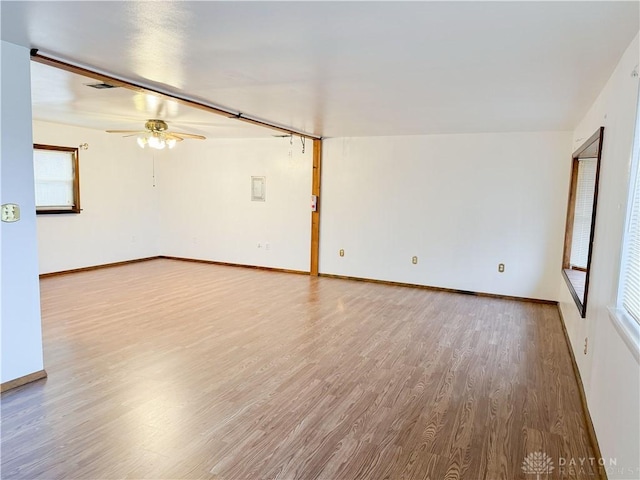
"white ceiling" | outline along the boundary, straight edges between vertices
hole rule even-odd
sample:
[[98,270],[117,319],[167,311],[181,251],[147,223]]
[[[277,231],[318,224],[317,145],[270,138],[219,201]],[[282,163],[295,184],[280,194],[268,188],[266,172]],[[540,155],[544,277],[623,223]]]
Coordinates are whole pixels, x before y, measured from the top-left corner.
[[147,119],[162,119],[167,122],[171,131],[191,133],[217,138],[250,137],[260,137],[274,135],[282,135],[279,132],[248,124],[223,116],[211,114],[200,109],[186,107],[182,104],[150,93],[143,93],[124,88],[102,89],[98,90],[87,86],[101,82],[95,79],[75,74],[44,64],[33,62],[31,68],[33,117],[40,120],[103,130],[144,130],[144,124]]
[[[344,136],[559,130],[572,129],[601,89],[623,52],[639,30],[639,2],[140,2],[1,2],[2,39],[141,83],[182,94],[309,133],[324,136]],[[34,116],[89,118],[94,128],[118,128],[150,117],[149,112],[131,109],[132,97],[114,99],[122,90],[93,91],[44,68],[34,68]],[[186,111],[174,113],[185,124],[226,124],[210,128],[221,136],[240,134],[227,129],[229,120],[217,116],[193,117]],[[112,101],[97,100],[91,95],[114,95]],[[48,102],[45,98],[48,89],[56,92]],[[249,128],[243,134],[254,137],[256,130]],[[77,86],[64,91],[65,82]],[[57,82],[51,89],[46,86],[48,81]]]

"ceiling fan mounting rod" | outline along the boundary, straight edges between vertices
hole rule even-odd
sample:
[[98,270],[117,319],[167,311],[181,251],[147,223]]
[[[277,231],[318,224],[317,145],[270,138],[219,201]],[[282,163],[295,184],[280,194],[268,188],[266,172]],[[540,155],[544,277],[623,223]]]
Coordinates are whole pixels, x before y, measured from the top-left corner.
[[[244,113],[232,111],[200,101],[181,96],[175,93],[160,90],[156,88],[140,84],[81,66],[46,55],[41,54],[37,48],[33,48],[30,53],[33,61],[58,68],[73,73],[89,77],[114,86],[126,88],[141,93],[151,93],[179,103],[188,106],[226,117],[236,119],[243,122],[277,131],[282,133],[318,140],[323,137],[298,131],[266,121],[246,116]],[[150,120],[150,122],[158,122],[158,120]]]

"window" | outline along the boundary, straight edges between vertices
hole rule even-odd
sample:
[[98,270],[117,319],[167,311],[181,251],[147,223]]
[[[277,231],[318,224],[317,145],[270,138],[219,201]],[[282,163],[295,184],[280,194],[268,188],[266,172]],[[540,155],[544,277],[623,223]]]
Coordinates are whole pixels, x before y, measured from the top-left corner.
[[34,166],[36,213],[40,214],[49,213],[80,213],[78,154],[78,148],[63,147],[35,144],[34,149]]
[[597,201],[598,181],[602,147],[604,127],[601,127],[573,153],[571,180],[568,204],[562,272],[571,293],[582,317],[586,317],[586,310],[589,282],[589,275],[593,242]]
[[640,169],[638,164],[640,160],[640,102],[637,115],[635,139],[633,148],[632,167],[630,181],[630,194],[628,204],[628,217],[623,249],[623,263],[621,269],[621,284],[620,301],[622,310],[636,322],[640,324]]
[[574,218],[572,239],[569,268],[581,270],[586,270],[588,261],[589,245],[589,239],[592,220],[592,211],[595,186],[596,168],[596,159],[590,158],[578,159],[577,179]]

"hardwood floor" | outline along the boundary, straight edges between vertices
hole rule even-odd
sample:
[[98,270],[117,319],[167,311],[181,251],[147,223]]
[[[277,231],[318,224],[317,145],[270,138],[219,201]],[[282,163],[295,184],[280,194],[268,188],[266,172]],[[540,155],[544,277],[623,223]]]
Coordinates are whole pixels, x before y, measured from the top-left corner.
[[2,394],[2,478],[90,479],[115,478],[303,479],[308,480],[392,479],[536,479],[522,470],[523,461],[530,453],[543,452],[553,459],[554,471],[539,478],[598,479],[592,467],[561,468],[560,460],[593,457],[570,359],[555,306],[333,279],[166,260],[153,261],[44,279],[41,283],[45,358],[48,378]]

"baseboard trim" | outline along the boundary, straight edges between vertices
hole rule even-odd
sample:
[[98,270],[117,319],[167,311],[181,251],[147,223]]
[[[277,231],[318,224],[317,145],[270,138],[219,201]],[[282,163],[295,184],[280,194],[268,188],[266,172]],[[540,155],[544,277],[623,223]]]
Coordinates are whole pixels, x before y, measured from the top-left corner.
[[[190,262],[224,266],[238,267],[275,272],[288,273],[304,275],[310,275],[310,271],[305,271],[272,267],[261,266],[192,258],[164,255],[148,257],[86,267],[42,274],[40,274],[40,279],[44,278],[113,267],[159,259],[165,259]],[[470,295],[491,298],[511,300],[543,304],[558,305],[557,301],[524,297],[470,291],[425,285],[366,278],[323,273],[319,273],[319,276],[323,277],[366,282],[393,286],[397,286],[429,290]]]
[[21,377],[0,384],[0,393],[19,387],[24,385],[47,377],[47,372],[43,369]]
[[380,284],[387,285],[422,289],[427,290],[461,294],[484,297],[499,299],[511,300],[534,303],[553,305],[558,305],[557,301],[514,296],[496,294],[470,291],[448,288],[425,285],[391,281],[366,278],[323,273],[320,273],[319,276],[323,277],[357,281]]
[[39,278],[46,278],[50,277],[70,274],[75,273],[108,268],[130,264],[148,261],[160,258],[162,258],[158,256],[154,256],[150,257],[147,257],[129,260],[110,263],[97,265],[66,270],[41,274],[40,273]]
[[[588,436],[596,458],[599,459],[603,458],[602,455],[597,438],[593,422],[588,407],[584,386],[572,346],[562,311],[559,304],[558,306],[558,311],[561,325],[567,347],[569,351],[575,378],[577,383],[583,411],[583,415],[587,425]],[[608,476],[605,468],[600,467],[598,470],[600,480],[608,480]]]
[[305,275],[309,275],[310,271],[304,271],[289,269],[278,268],[274,267],[258,266],[218,261],[181,257],[160,255],[158,258],[198,263],[202,263],[207,264],[223,266],[237,267],[261,270],[275,272],[298,274]]

